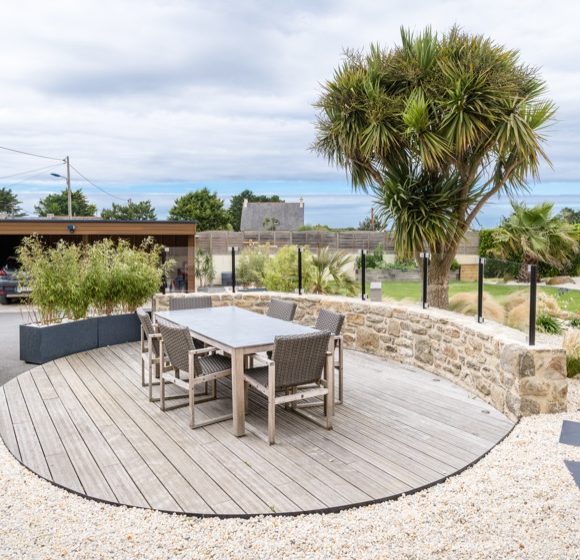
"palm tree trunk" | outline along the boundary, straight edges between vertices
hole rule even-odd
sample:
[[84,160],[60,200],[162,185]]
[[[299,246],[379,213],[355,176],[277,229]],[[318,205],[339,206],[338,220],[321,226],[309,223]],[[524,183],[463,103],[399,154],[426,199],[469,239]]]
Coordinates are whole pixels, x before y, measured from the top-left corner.
[[449,308],[449,296],[448,289],[449,271],[454,257],[455,251],[447,253],[440,254],[432,254],[428,272],[428,279],[427,300],[430,307],[445,309]]

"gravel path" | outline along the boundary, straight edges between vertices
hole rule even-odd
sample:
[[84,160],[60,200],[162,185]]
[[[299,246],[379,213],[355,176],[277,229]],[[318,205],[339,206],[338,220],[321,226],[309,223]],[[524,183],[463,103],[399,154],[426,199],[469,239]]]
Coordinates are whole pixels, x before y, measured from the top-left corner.
[[326,516],[316,515],[289,518],[275,517],[246,520],[202,520],[141,510],[98,504],[67,493],[38,478],[17,463],[0,443],[0,559],[123,559],[242,558],[253,559],[285,557],[289,558],[490,559],[516,558],[529,559],[580,559],[580,494],[564,464],[564,459],[580,461],[580,448],[562,445],[558,441],[563,418],[580,422],[580,381],[573,381],[571,411],[566,414],[526,418],[517,425],[507,439],[474,467],[440,485],[397,501]]

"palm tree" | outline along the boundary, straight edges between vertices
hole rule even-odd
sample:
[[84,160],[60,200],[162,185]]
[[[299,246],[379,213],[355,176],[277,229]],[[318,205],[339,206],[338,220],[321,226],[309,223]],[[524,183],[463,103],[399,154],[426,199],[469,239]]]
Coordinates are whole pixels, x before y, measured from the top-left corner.
[[355,280],[344,270],[353,263],[353,258],[349,255],[341,251],[332,251],[327,247],[319,249],[316,255],[312,255],[312,261],[314,265],[314,274],[312,288],[313,292],[319,294],[339,293],[345,295],[352,295],[355,291]]
[[528,265],[533,264],[545,263],[556,268],[560,268],[564,266],[573,254],[577,253],[579,249],[579,243],[578,236],[573,225],[565,222],[561,217],[553,215],[553,203],[545,202],[529,208],[524,204],[512,203],[513,213],[493,233],[494,246],[490,252],[496,257],[509,260],[521,260],[522,264],[517,279],[524,281],[528,280]]
[[460,242],[482,208],[491,198],[501,194],[511,195],[526,188],[526,178],[538,176],[541,161],[548,159],[543,147],[543,128],[552,121],[555,110],[553,102],[543,98],[545,87],[537,70],[521,63],[517,51],[507,49],[482,36],[468,34],[455,27],[439,37],[428,28],[417,36],[402,29],[400,46],[387,49],[372,44],[368,53],[349,51],[332,79],[325,84],[318,103],[317,132],[314,149],[350,175],[353,188],[374,193],[380,218],[388,222],[394,233],[397,252],[402,256],[417,256],[420,251],[428,250],[432,255],[429,277],[428,300],[433,307],[448,307],[448,273]]

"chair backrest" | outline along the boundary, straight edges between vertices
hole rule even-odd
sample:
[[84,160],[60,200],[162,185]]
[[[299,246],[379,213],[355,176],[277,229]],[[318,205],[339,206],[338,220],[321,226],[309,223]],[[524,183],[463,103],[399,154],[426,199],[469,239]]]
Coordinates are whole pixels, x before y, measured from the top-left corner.
[[318,330],[331,332],[334,335],[338,336],[341,332],[345,317],[344,315],[323,309],[321,309],[318,316],[315,327]]
[[169,310],[176,310],[195,309],[212,307],[212,300],[210,295],[188,295],[181,297],[173,297],[169,299]]
[[189,372],[189,352],[195,349],[194,344],[189,330],[186,326],[176,325],[158,318],[158,325],[161,334],[166,355],[173,367],[183,371]]
[[159,341],[156,339],[150,339],[151,335],[155,334],[155,328],[151,319],[148,313],[139,307],[136,312],[142,327],[143,331],[149,345],[151,345],[151,348],[155,356],[159,356]]
[[268,310],[267,315],[271,317],[287,321],[293,321],[297,307],[297,303],[282,301],[283,300],[271,299]]
[[325,363],[331,333],[327,331],[299,335],[277,336],[275,340],[272,360],[275,362],[276,374],[276,388],[279,389],[316,382],[321,379],[322,374]]

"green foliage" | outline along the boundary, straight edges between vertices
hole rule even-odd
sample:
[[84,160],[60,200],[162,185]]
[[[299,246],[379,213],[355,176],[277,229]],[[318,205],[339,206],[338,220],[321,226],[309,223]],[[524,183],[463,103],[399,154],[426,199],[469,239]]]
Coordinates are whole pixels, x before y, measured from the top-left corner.
[[237,260],[236,275],[236,280],[240,285],[248,287],[262,287],[264,284],[264,277],[266,264],[270,258],[270,248],[267,243],[266,245],[260,245],[244,248],[241,252]]
[[580,210],[576,210],[568,207],[565,207],[559,212],[558,217],[564,221],[571,224],[580,224]]
[[[372,253],[368,253],[365,258],[365,265],[366,269],[371,269],[384,268],[386,264],[384,260],[384,253],[382,245],[383,244],[379,244],[373,251]],[[356,268],[361,270],[362,266],[362,259],[360,255],[356,257]]]
[[109,209],[103,209],[101,213],[101,218],[109,220],[122,220],[145,221],[157,220],[155,209],[153,208],[150,200],[135,202],[129,200],[127,204],[122,204],[112,203],[112,207]]
[[494,233],[496,229],[482,229],[479,233],[479,256],[484,257],[490,257],[495,246]]
[[315,224],[311,225],[307,224],[306,225],[300,226],[297,231],[335,231],[334,229],[327,225],[321,224]]
[[580,329],[580,317],[575,317],[571,319],[569,323],[572,328]]
[[245,199],[249,202],[285,202],[277,195],[268,196],[266,195],[256,195],[251,190],[247,189],[232,197],[230,203],[228,210],[229,218],[230,223],[235,231],[240,231],[242,210]]
[[372,221],[370,216],[365,217],[363,220],[359,222],[357,229],[361,231],[382,231],[385,229],[386,225],[380,218],[375,215]]
[[497,228],[493,232],[493,248],[489,251],[493,255],[503,259],[531,264],[543,263],[557,269],[561,269],[568,265],[574,254],[578,253],[578,238],[575,234],[574,227],[553,214],[553,203],[544,202],[529,208],[524,204],[512,203],[513,213]]
[[314,273],[312,286],[310,288],[314,293],[321,294],[330,294],[353,295],[356,291],[356,284],[354,278],[344,270],[352,265],[353,258],[342,251],[333,251],[325,247],[312,256],[312,262],[314,266]]
[[[40,200],[34,208],[37,215],[41,217],[46,217],[47,215],[64,216],[68,216],[68,196],[66,188],[61,193],[55,194],[50,194]],[[90,203],[81,189],[71,191],[72,207],[72,212],[73,216],[95,216],[97,209],[95,204]]]
[[198,280],[198,284],[201,286],[207,285],[211,285],[215,278],[215,268],[213,262],[213,257],[211,253],[207,252],[202,249],[198,249],[195,256],[195,275]]
[[[289,245],[283,247],[271,258],[265,263],[264,272],[264,285],[266,289],[272,291],[293,292],[298,289],[297,254],[297,247]],[[302,267],[303,287],[305,291],[310,291],[313,283],[315,273],[312,254],[308,248],[304,248],[302,256]]]
[[460,270],[461,266],[457,259],[454,259],[451,265],[450,270],[456,272]]
[[12,189],[2,187],[4,188],[0,188],[0,213],[5,213],[13,217],[20,217],[24,215],[20,206],[21,202],[16,194],[13,193]]
[[160,265],[161,246],[155,245],[150,237],[138,247],[133,247],[126,239],[115,242],[107,238],[87,246],[60,241],[54,246],[47,246],[36,236],[24,238],[17,252],[21,267],[19,273],[21,281],[31,288],[30,300],[37,312],[42,325],[58,322],[65,318],[76,320],[84,318],[91,312],[98,314],[110,314],[116,312],[132,312],[158,291],[164,272],[174,264],[170,261],[164,266]]
[[274,217],[267,217],[263,220],[262,227],[267,231],[275,231],[280,223],[278,219]]
[[[324,84],[322,94],[315,106],[318,110],[315,150],[349,174],[353,187],[374,193],[380,218],[392,225],[397,253],[409,255],[428,248],[432,254],[455,255],[460,241],[483,206],[497,194],[513,194],[526,188],[526,178],[538,176],[541,162],[545,159],[543,129],[553,121],[555,105],[543,97],[545,86],[537,70],[520,62],[517,51],[507,49],[480,35],[471,35],[455,27],[440,36],[428,29],[417,35],[401,30],[401,45],[389,48],[372,45],[367,53],[349,51],[331,80]],[[448,270],[442,265],[429,280],[445,287]],[[439,298],[442,290],[433,290],[433,298]],[[445,301],[431,301],[435,306]]]
[[576,376],[580,374],[580,358],[566,355],[567,371],[567,376],[571,378]]
[[223,202],[216,193],[211,193],[206,187],[195,191],[190,192],[176,199],[174,205],[170,210],[168,216],[170,220],[181,221],[197,221],[197,231],[220,230],[224,230],[231,229],[229,214],[224,207]]
[[562,330],[561,324],[558,318],[551,315],[547,313],[542,313],[537,316],[536,321],[536,326],[538,331],[549,334],[561,334]]

